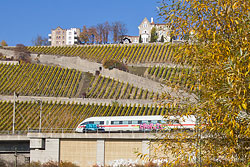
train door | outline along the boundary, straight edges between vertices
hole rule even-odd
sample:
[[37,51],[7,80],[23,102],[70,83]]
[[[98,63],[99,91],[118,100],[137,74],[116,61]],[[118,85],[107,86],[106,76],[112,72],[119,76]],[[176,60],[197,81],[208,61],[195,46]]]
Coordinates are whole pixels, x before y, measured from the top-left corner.
[[110,121],[108,120],[106,120],[105,125],[105,131],[108,131],[109,133],[110,129]]

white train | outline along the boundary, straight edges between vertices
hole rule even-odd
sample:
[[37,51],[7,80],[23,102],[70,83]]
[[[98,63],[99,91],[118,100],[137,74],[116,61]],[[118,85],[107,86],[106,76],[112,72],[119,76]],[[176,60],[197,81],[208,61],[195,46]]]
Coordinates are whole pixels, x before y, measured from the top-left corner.
[[100,132],[131,131],[137,132],[144,131],[163,130],[180,129],[194,130],[196,120],[194,116],[192,116],[186,117],[188,116],[180,117],[172,116],[168,117],[168,119],[163,118],[163,116],[113,116],[109,117],[91,117],[86,119],[80,123],[76,129],[76,132],[90,132],[88,131],[96,132],[96,131]]

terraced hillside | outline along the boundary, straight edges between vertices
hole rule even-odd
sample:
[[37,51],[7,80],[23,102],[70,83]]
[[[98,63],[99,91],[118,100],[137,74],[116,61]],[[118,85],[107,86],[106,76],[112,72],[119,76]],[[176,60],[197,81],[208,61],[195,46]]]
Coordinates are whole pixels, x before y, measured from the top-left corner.
[[74,46],[48,46],[50,47],[42,46],[36,46],[27,47],[28,50],[33,53],[44,54],[56,55],[73,56],[78,56],[82,58],[87,59],[98,62],[102,62],[103,60],[107,60],[111,59],[120,61],[122,62],[135,64],[136,63],[149,63],[160,62],[164,63],[172,61],[173,57],[173,45],[155,44],[139,44],[135,45],[108,45]]
[[61,68],[56,66],[48,66],[44,65],[30,64],[12,65],[0,64],[0,72],[1,76],[0,81],[0,94],[5,95],[13,95],[14,91],[20,95],[29,96],[42,96],[65,97],[81,97],[94,98],[117,99],[152,99],[158,96],[158,94],[149,91],[141,88],[135,87],[127,83],[119,82],[118,80],[112,79],[107,78],[99,76],[93,76],[92,74],[78,71],[79,70]]
[[157,80],[160,82],[165,83],[165,84],[174,86],[177,85],[182,88],[187,88],[192,91],[195,91],[195,84],[190,78],[191,70],[188,68],[171,68],[167,67],[153,66],[154,67],[149,67],[146,71],[145,76],[149,77],[152,79]]
[[159,94],[158,93],[150,92],[146,89],[135,87],[134,86],[127,83],[120,82],[113,79],[112,79],[99,76],[95,78],[95,79],[90,85],[87,95],[87,97],[92,98],[96,98],[115,99],[149,99],[158,98]]
[[[46,129],[48,130],[53,129],[53,132],[56,132],[58,128],[75,129],[80,122],[86,118],[94,116],[133,116],[152,115],[156,115],[165,114],[165,112],[170,112],[174,113],[177,112],[177,108],[173,107],[169,104],[163,107],[158,107],[155,105],[147,106],[149,105],[128,105],[106,104],[101,105],[95,104],[78,104],[62,103],[42,102],[42,129]],[[27,129],[38,129],[39,127],[40,104],[31,102],[16,102],[15,130],[19,133],[27,133]],[[7,133],[12,131],[12,127],[13,103],[4,101],[1,101],[0,104],[0,133]]]
[[[42,106],[42,129],[54,129],[54,132],[59,132],[55,128],[75,129],[78,123],[89,117],[96,116],[129,116],[152,115],[163,115],[167,112],[176,113],[181,111],[180,107],[175,105],[169,104],[163,107],[159,107],[155,104],[153,105],[137,104],[128,104],[135,99],[144,99],[151,102],[161,96],[156,92],[161,89],[163,84],[153,81],[154,80],[164,83],[167,81],[173,85],[177,84],[183,87],[194,86],[195,84],[188,79],[189,69],[158,67],[154,66],[147,69],[143,65],[135,67],[137,63],[153,63],[157,62],[166,63],[173,62],[173,45],[151,44],[140,44],[136,45],[110,45],[59,47],[27,47],[33,53],[45,54],[62,55],[69,56],[62,58],[72,59],[72,56],[79,56],[82,58],[94,61],[101,62],[108,59],[113,59],[133,64],[130,69],[134,73],[141,76],[134,82],[126,83],[126,76],[137,76],[125,73],[121,82],[117,79],[122,74],[116,75],[104,75],[105,69],[101,74],[105,76],[110,76],[113,78],[109,78],[98,75],[94,76],[92,73],[82,72],[78,70],[46,65],[31,64],[9,65],[0,64],[0,95],[13,95],[14,91],[23,96],[40,96],[63,97],[70,97],[66,98],[73,103],[43,101]],[[16,131],[27,133],[28,129],[39,129],[40,104],[34,102],[26,101],[16,102],[16,114],[15,125]],[[12,130],[12,126],[13,102],[0,101],[0,133],[7,133]],[[77,104],[73,102],[72,97],[82,97],[83,96],[92,99],[129,99],[126,105],[121,105],[111,102],[103,104],[88,103],[82,104]],[[151,91],[151,86],[156,87],[153,83],[160,86],[155,93]],[[151,80],[146,78],[141,77],[146,69],[146,77],[153,79]],[[152,83],[145,89],[144,88],[148,83]],[[74,65],[78,63],[72,61]],[[138,85],[143,82],[144,85]],[[74,66],[70,68],[78,68]],[[74,57],[80,60],[80,58]]]
[[72,97],[76,96],[77,90],[79,86],[80,80],[84,77],[85,73],[83,73],[77,70],[71,69],[67,69],[59,67],[42,65],[34,64],[28,64],[12,65],[0,64],[0,94],[5,95],[13,95],[14,91],[22,95],[26,95],[49,96],[61,96]]

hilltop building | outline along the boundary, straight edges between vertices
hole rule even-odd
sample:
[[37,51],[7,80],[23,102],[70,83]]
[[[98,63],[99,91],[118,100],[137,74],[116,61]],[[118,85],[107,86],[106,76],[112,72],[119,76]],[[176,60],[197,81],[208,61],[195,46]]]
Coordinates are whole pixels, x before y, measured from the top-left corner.
[[80,30],[79,28],[63,29],[59,26],[55,29],[52,29],[51,32],[52,33],[48,35],[49,37],[48,41],[51,43],[51,46],[58,46],[73,45],[78,44],[80,43],[79,38],[80,34]]
[[128,43],[139,43],[139,36],[130,36],[126,35],[125,37],[124,35],[123,42],[123,43],[127,44]]
[[145,17],[141,23],[138,27],[139,31],[139,36],[124,36],[123,41],[123,43],[139,43],[139,37],[141,36],[142,43],[149,43],[151,39],[151,31],[154,26],[156,28],[156,32],[158,37],[157,42],[160,42],[163,35],[164,42],[170,42],[171,39],[170,34],[171,29],[169,25],[165,23],[154,23],[153,18],[151,18],[151,22]]
[[143,43],[149,43],[151,38],[151,31],[154,26],[155,26],[158,37],[157,41],[160,41],[162,36],[164,37],[164,42],[170,42],[171,36],[170,38],[170,33],[171,29],[169,25],[164,23],[154,23],[153,18],[151,18],[151,22],[145,17],[141,23],[138,27],[139,31],[139,36],[141,36],[142,42]]

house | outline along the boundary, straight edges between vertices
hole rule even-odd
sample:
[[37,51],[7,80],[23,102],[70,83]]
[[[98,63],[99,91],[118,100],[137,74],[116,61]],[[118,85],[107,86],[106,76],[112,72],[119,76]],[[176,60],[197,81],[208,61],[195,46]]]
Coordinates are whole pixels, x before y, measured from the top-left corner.
[[126,43],[124,44],[129,43],[139,43],[139,36],[131,36],[125,35],[123,39],[122,38],[123,43]]
[[164,42],[170,42],[171,39],[170,34],[171,30],[170,25],[163,23],[154,23],[153,18],[151,18],[151,22],[145,17],[139,26],[138,25],[139,31],[139,36],[141,36],[142,43],[149,43],[151,39],[151,31],[154,26],[156,28],[156,32],[158,36],[158,37],[157,41],[161,41],[162,35],[164,39]]
[[78,44],[80,43],[79,38],[80,34],[80,30],[79,28],[63,29],[59,26],[55,29],[52,29],[51,32],[52,33],[48,35],[49,37],[48,41],[51,43],[51,46],[58,46],[73,45]]

